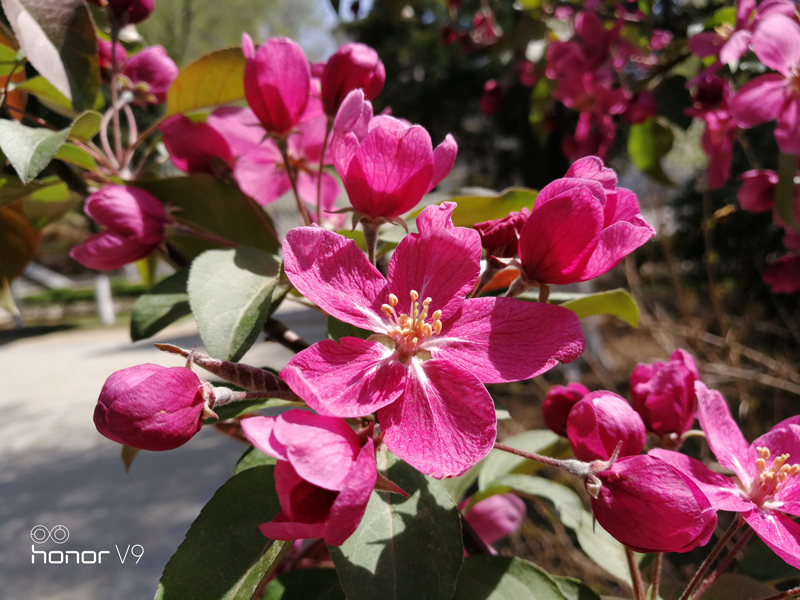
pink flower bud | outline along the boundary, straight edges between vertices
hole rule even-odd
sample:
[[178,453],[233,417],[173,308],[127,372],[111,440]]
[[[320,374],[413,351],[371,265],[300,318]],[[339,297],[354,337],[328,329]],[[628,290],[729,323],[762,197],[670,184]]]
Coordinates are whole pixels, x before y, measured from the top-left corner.
[[372,48],[366,45],[358,43],[349,43],[344,45],[332,55],[325,65],[321,78],[322,99],[324,104],[326,114],[331,116],[335,115],[344,99],[352,90],[362,89],[367,100],[372,100],[379,94],[383,87],[386,77],[385,68],[376,51]]
[[793,293],[800,290],[800,256],[792,254],[780,258],[770,265],[764,272],[762,276],[763,281],[767,284],[772,292],[776,294]]
[[572,382],[565,386],[555,385],[550,388],[542,403],[541,410],[545,425],[550,430],[563,437],[567,437],[567,423],[569,415],[574,405],[591,391],[580,383]]
[[147,19],[154,10],[154,0],[89,0],[95,5],[108,10],[110,15],[117,25],[123,26],[129,24],[137,24]]
[[595,474],[601,484],[596,496],[591,499],[592,510],[598,523],[619,542],[638,552],[685,552],[706,544],[710,538],[716,525],[716,512],[698,486],[687,477],[660,459],[645,454],[620,459],[607,469]]
[[118,185],[110,185],[92,194],[85,203],[84,210],[95,222],[106,227],[105,230],[89,238],[82,244],[73,248],[70,252],[71,257],[85,266],[98,270],[113,270],[150,255],[161,243],[165,238],[164,227],[170,220],[161,202],[150,194],[137,188]]
[[171,159],[177,168],[189,174],[206,173],[216,176],[220,176],[233,170],[233,157],[228,144],[221,134],[207,123],[195,122],[183,115],[176,115],[165,120],[160,127],[164,142]]
[[484,115],[491,116],[495,114],[501,105],[503,97],[503,90],[499,83],[495,80],[491,79],[484,84],[482,95],[479,101],[479,109]]
[[[104,82],[108,83],[112,66],[112,43],[98,38],[98,62]],[[117,68],[121,68],[127,57],[127,53],[125,49],[121,44],[117,44],[115,50]]]
[[98,431],[106,437],[121,444],[147,450],[158,451],[174,449],[184,444],[202,428],[205,405],[203,382],[190,369],[183,367],[168,368],[152,364],[144,364],[115,372],[106,381],[100,394],[94,413],[94,422]]
[[136,102],[141,105],[150,104],[160,104],[166,101],[167,93],[170,87],[179,74],[179,69],[172,59],[168,56],[165,49],[161,46],[149,46],[129,59],[122,67],[121,76],[125,87],[133,92],[136,98]]
[[481,235],[481,243],[488,257],[493,256],[500,258],[512,258],[517,257],[519,233],[530,214],[528,208],[524,208],[519,212],[513,212],[504,218],[475,224],[473,228]]
[[673,352],[668,362],[655,362],[651,364],[639,363],[632,372],[630,379],[630,391],[633,407],[642,418],[647,429],[663,437],[673,434],[680,436],[691,427],[695,417],[696,397],[694,390],[694,383],[699,380],[699,373],[694,358],[683,350],[679,349]]
[[464,516],[484,543],[491,544],[508,535],[519,528],[525,516],[526,508],[524,501],[516,495],[509,493],[491,496],[476,503]]
[[627,123],[634,124],[640,123],[651,117],[656,116],[657,107],[655,99],[652,93],[646,90],[635,93],[632,98],[628,101],[625,111],[622,115],[622,119]]
[[619,457],[640,455],[645,443],[645,427],[643,421],[626,400],[612,392],[604,391],[591,392],[575,404],[569,414],[567,422],[567,435],[575,457],[580,461],[609,460],[618,444],[622,442]]
[[263,125],[267,132],[282,136],[286,135],[301,122],[308,103],[311,86],[311,75],[310,66],[303,51],[298,44],[288,38],[271,38],[256,51],[252,39],[246,34],[242,35],[243,52],[247,60],[244,79],[245,95],[249,105]]

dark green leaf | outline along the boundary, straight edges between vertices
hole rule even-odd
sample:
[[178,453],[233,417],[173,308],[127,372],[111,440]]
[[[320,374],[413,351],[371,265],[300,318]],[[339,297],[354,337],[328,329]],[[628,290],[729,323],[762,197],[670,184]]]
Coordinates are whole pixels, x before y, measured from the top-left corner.
[[180,318],[191,313],[187,288],[189,273],[188,267],[169,276],[157,284],[149,291],[138,298],[132,310],[130,328],[131,341],[136,341],[153,336],[165,327]]
[[262,329],[269,313],[271,297],[280,269],[280,263],[276,256],[251,248],[239,248],[235,250],[209,250],[197,258],[192,264],[188,281],[189,302],[196,319],[204,343],[211,357],[237,362],[255,341]]
[[47,166],[58,150],[65,142],[69,134],[69,128],[59,131],[54,131],[44,128],[34,128],[25,126],[15,121],[7,120],[0,120],[0,147],[24,183],[30,182]]
[[788,154],[780,153],[778,159],[778,172],[779,180],[775,192],[775,203],[776,211],[783,222],[790,228],[797,229],[798,225],[796,223],[793,204],[794,190],[794,178],[797,161],[797,156]]
[[263,465],[247,469],[231,477],[214,495],[191,526],[184,541],[166,565],[155,598],[161,600],[249,600],[286,542],[272,542],[261,534],[258,525],[273,519],[280,508],[274,486],[273,466]]
[[552,576],[556,581],[567,600],[601,600],[599,595],[590,588],[578,580],[570,577]]
[[664,173],[660,160],[671,150],[673,142],[673,132],[655,119],[651,118],[643,122],[631,126],[628,142],[628,150],[631,160],[636,167],[655,181],[669,185],[672,183],[668,176]]
[[475,555],[466,557],[453,600],[567,600],[555,580],[547,573],[536,565],[518,558],[484,555]]
[[396,494],[373,492],[365,514],[357,531],[340,547],[329,547],[343,587],[349,600],[394,600],[405,599],[448,600],[452,598],[462,560],[463,551],[460,517],[455,504],[440,482],[423,475],[405,463],[381,453],[378,457],[379,470],[409,494],[408,499]]
[[[37,181],[33,181],[26,185],[17,177],[5,174],[0,174],[0,208],[25,197],[33,191],[45,184]],[[57,178],[53,181],[60,181]]]
[[28,60],[44,78],[79,110],[93,108],[98,95],[100,80],[97,58],[97,43],[95,27],[88,7],[83,0],[2,0],[3,9]]
[[343,337],[357,337],[363,339],[367,339],[369,336],[374,334],[374,332],[362,329],[347,323],[341,321],[332,316],[328,316],[327,321],[327,326],[328,336],[331,340],[338,341]]
[[297,569],[281,574],[270,583],[265,590],[261,600],[346,600],[346,596],[339,583],[335,569],[311,568],[309,569]]
[[276,463],[276,459],[263,453],[255,447],[250,447],[240,458],[236,465],[233,475],[236,475],[241,472],[251,468],[266,465],[273,465]]
[[[484,460],[478,479],[479,490],[484,490],[492,481],[501,476],[512,472],[517,473],[521,472],[529,473],[542,465],[516,455],[498,450],[492,450]],[[520,450],[545,455],[557,455],[564,449],[560,447],[561,438],[556,434],[548,430],[535,430],[521,433],[503,440],[504,444]]]

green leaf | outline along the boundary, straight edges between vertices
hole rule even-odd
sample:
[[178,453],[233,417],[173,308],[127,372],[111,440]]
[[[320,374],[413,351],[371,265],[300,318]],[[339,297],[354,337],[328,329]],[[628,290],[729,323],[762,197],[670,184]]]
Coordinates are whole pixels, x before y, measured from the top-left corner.
[[23,51],[30,62],[43,77],[69,101],[77,111],[93,107],[99,93],[100,79],[97,57],[97,41],[95,27],[88,7],[83,0],[2,0],[2,6]]
[[123,445],[121,451],[121,457],[126,473],[129,472],[133,461],[140,451],[140,449],[138,448]]
[[235,418],[264,408],[287,407],[301,407],[306,406],[305,403],[289,401],[281,399],[269,399],[267,400],[249,400],[233,402],[222,406],[214,410],[220,419],[210,417],[204,420],[204,424],[212,424],[217,422]]
[[69,134],[69,128],[59,131],[53,131],[43,128],[32,128],[10,120],[0,120],[0,147],[16,171],[23,183],[27,183],[31,181],[47,166],[58,150],[65,142]]
[[795,167],[797,163],[797,156],[788,154],[780,153],[778,159],[778,172],[779,180],[775,190],[775,203],[776,211],[783,222],[789,227],[795,229],[799,228],[795,219],[793,204]]
[[10,282],[20,276],[24,271],[27,265],[34,257],[41,240],[41,234],[35,230],[25,215],[22,208],[22,202],[16,202],[0,209],[0,259],[0,280],[5,279]]
[[241,472],[251,468],[266,465],[273,465],[276,463],[276,459],[263,453],[255,447],[250,447],[240,458],[237,463],[233,474],[236,475]]
[[208,107],[231,103],[244,99],[244,70],[246,61],[241,48],[227,48],[212,52],[200,58],[183,69],[170,87],[167,97],[167,116],[184,113]]
[[707,591],[703,596],[703,600],[758,600],[768,598],[775,595],[776,591],[749,577],[736,573],[724,573],[719,578]]
[[77,114],[70,100],[52,85],[48,80],[41,76],[36,76],[21,83],[14,85],[14,90],[23,90],[37,97],[46,107],[63,116],[73,117]]
[[269,313],[272,292],[278,278],[280,263],[276,256],[251,248],[239,248],[234,250],[211,250],[204,253],[192,263],[188,281],[189,302],[198,324],[201,337],[210,355],[215,358],[237,362],[255,341],[261,331]]
[[37,181],[33,181],[26,185],[17,177],[9,175],[0,172],[0,208],[23,198],[28,195],[33,191],[46,184]]
[[571,310],[580,318],[596,315],[612,315],[624,321],[634,328],[638,328],[639,318],[638,306],[629,292],[623,289],[617,289],[593,294],[561,304],[562,306]]
[[706,21],[704,28],[707,30],[712,30],[724,24],[735,25],[737,10],[735,6],[720,8]]
[[[516,473],[521,472],[528,473],[533,472],[540,464],[516,455],[498,450],[492,450],[484,460],[478,479],[479,490],[484,490],[492,481],[501,476],[512,472]],[[528,452],[545,455],[560,455],[561,438],[556,434],[548,430],[532,430],[504,439],[503,444]]]
[[532,563],[518,558],[486,555],[475,555],[466,557],[453,600],[567,600],[556,581],[546,572]]
[[171,275],[158,283],[148,292],[139,297],[133,307],[131,317],[130,330],[131,340],[136,341],[153,336],[164,328],[178,319],[191,313],[187,284],[189,276],[189,268],[187,267]]
[[340,547],[328,546],[348,600],[396,600],[405,599],[448,600],[452,598],[463,556],[460,516],[455,504],[441,483],[420,473],[411,467],[384,452],[378,455],[379,470],[410,495],[407,499],[397,494],[373,492],[365,514],[356,532]]
[[27,217],[37,230],[41,230],[50,223],[59,219],[67,213],[80,207],[84,199],[81,195],[74,192],[60,179],[53,177],[46,180],[54,183],[41,187],[32,187],[31,192],[23,198],[23,208]]
[[655,181],[668,185],[673,184],[664,172],[660,160],[669,152],[672,147],[674,137],[672,131],[654,118],[650,118],[643,122],[631,126],[628,142],[628,150],[631,160],[636,167]]
[[686,86],[687,80],[685,76],[677,75],[667,78],[663,81],[652,91],[658,108],[658,114],[662,116],[685,131],[692,124],[693,118],[685,114],[685,109],[691,107],[692,103],[690,93]]
[[343,337],[355,337],[365,339],[374,334],[374,332],[362,329],[339,320],[332,316],[328,316],[327,321],[327,330],[329,339],[336,341],[339,341]]
[[[209,175],[196,175],[159,180],[134,182],[136,186],[152,194],[167,206],[175,209],[174,217],[201,231],[207,231],[238,244],[277,254],[280,247],[268,228],[271,224],[268,216],[258,204],[241,193],[237,187],[229,185]],[[193,258],[210,248],[219,246],[194,237],[175,235],[168,238],[187,258]]]
[[442,482],[453,500],[458,504],[469,489],[476,481],[486,459],[480,461],[461,476],[444,479]]
[[558,583],[559,587],[567,600],[601,600],[600,596],[579,580],[570,577],[556,576],[552,576],[554,580]]
[[99,133],[101,124],[102,116],[98,111],[90,110],[82,113],[74,120],[70,132],[70,137],[86,141],[90,141]]
[[[460,227],[470,227],[477,223],[506,217],[511,212],[518,211],[524,208],[532,209],[538,192],[527,188],[508,188],[499,194],[486,196],[459,196],[448,198],[447,202],[453,202],[457,204],[452,216],[453,225]],[[422,209],[413,212],[411,217],[416,217]]]
[[56,152],[54,158],[60,160],[73,164],[87,171],[94,173],[98,173],[98,166],[95,160],[86,150],[67,142]]
[[262,600],[346,600],[346,596],[339,583],[335,569],[315,568],[297,569],[281,574],[268,585],[263,594]]
[[233,476],[217,491],[192,524],[185,539],[164,569],[155,598],[159,600],[239,600],[252,598],[261,581],[287,542],[272,542],[263,536],[257,526],[274,518],[280,508],[274,484],[274,466],[263,465],[252,467]]

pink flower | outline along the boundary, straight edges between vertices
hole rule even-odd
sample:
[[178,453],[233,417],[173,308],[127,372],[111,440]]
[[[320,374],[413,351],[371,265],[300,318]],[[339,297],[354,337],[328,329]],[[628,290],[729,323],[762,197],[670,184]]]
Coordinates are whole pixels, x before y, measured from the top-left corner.
[[570,412],[575,404],[590,392],[588,388],[577,382],[569,382],[567,386],[555,385],[550,388],[541,405],[542,416],[546,427],[555,433],[563,437],[567,437],[567,423]]
[[657,107],[655,99],[651,92],[645,90],[635,93],[628,103],[626,108],[622,116],[623,121],[632,124],[640,123],[651,117],[655,116],[657,111]]
[[330,545],[338,546],[345,542],[357,528],[364,514],[372,491],[377,481],[375,446],[372,439],[359,436],[341,419],[317,415],[295,408],[276,417],[255,417],[242,420],[242,429],[246,437],[256,448],[278,460],[275,469],[275,483],[281,508],[277,516],[269,522],[260,525],[261,532],[270,539],[285,540],[305,539],[322,537]]
[[488,116],[494,115],[501,106],[503,97],[503,90],[500,84],[494,79],[490,79],[484,84],[482,94],[479,103],[479,110],[484,114]]
[[708,185],[713,189],[720,189],[727,181],[730,171],[733,143],[742,125],[733,115],[729,108],[733,92],[729,83],[725,82],[722,88],[722,96],[718,108],[692,108],[685,111],[687,115],[698,117],[705,121],[706,129],[701,139],[701,144],[704,151],[710,158],[707,174]]
[[692,478],[653,456],[641,455],[623,458],[615,462],[607,469],[596,474],[602,485],[591,500],[592,511],[599,524],[617,540],[635,551],[646,553],[655,552],[685,552],[706,544],[712,535],[717,522],[716,513],[712,505]]
[[645,427],[641,418],[626,400],[611,392],[605,391],[598,391],[587,394],[573,406],[569,413],[567,421],[567,436],[576,459],[583,461],[608,460],[613,454],[618,444],[622,443],[619,456],[631,456],[640,454],[645,444]]
[[694,384],[700,377],[695,360],[690,354],[679,348],[672,353],[668,362],[655,362],[651,364],[638,363],[630,376],[630,391],[633,407],[642,418],[647,429],[663,437],[674,434],[677,438],[690,429],[695,419],[696,398]]
[[184,444],[201,429],[206,408],[206,402],[203,383],[190,369],[183,367],[167,368],[152,364],[144,364],[115,372],[106,381],[101,391],[94,413],[94,422],[97,429],[103,436],[121,444],[146,450],[159,451],[174,449]]
[[513,258],[517,256],[519,235],[521,230],[531,213],[526,207],[519,212],[512,212],[502,219],[477,223],[472,227],[480,234],[482,246],[486,253],[487,258],[493,256],[500,258]]
[[[516,495],[509,493],[491,496],[476,503],[464,516],[484,543],[489,545],[505,537],[519,528],[526,514],[526,507],[524,501]],[[468,503],[468,498],[459,508]]]
[[592,279],[612,269],[628,254],[653,237],[655,230],[640,216],[637,198],[631,191],[616,187],[617,180],[614,171],[604,167],[602,160],[597,157],[587,157],[574,163],[563,178],[550,183],[539,192],[531,213],[520,234],[519,251],[521,265],[528,281],[549,284],[565,284]]
[[195,122],[183,115],[176,115],[165,120],[160,127],[165,145],[172,161],[178,169],[187,173],[207,173],[218,177],[233,169],[233,157],[228,144],[221,134],[207,123]]
[[73,248],[70,252],[71,257],[85,266],[98,270],[114,270],[147,256],[157,249],[165,237],[164,227],[170,220],[161,202],[149,193],[136,188],[118,185],[110,185],[90,195],[84,206],[84,210],[95,222],[106,227],[104,231],[92,236],[80,245]]
[[491,450],[497,433],[494,405],[482,383],[524,380],[552,368],[557,361],[570,362],[582,353],[585,344],[575,314],[560,307],[505,298],[464,299],[479,278],[481,249],[478,232],[453,226],[450,219],[455,203],[426,207],[417,218],[418,233],[405,236],[390,259],[387,281],[349,239],[319,228],[298,228],[288,232],[283,247],[286,273],[294,286],[331,316],[376,334],[366,340],[344,336],[339,342],[322,341],[295,356],[280,375],[319,414],[347,417],[363,416],[377,412],[386,445],[393,453],[424,473],[438,478],[461,475]]
[[790,459],[800,457],[800,418],[794,417],[784,420],[749,445],[731,416],[725,400],[719,392],[709,389],[700,381],[695,386],[698,402],[698,418],[712,452],[722,466],[733,471],[735,478],[728,477],[710,470],[701,462],[679,453],[662,450],[652,450],[650,454],[664,460],[695,482],[707,497],[715,509],[738,512],[754,531],[775,553],[792,566],[800,569],[800,526],[787,515],[800,516],[800,465],[789,463]]
[[779,14],[768,17],[761,22],[753,36],[753,47],[758,58],[768,67],[779,73],[761,75],[741,88],[731,103],[731,112],[744,128],[777,119],[775,137],[781,152],[788,154],[800,154],[800,90],[797,86],[797,74],[800,69],[800,26],[790,18]]
[[122,26],[129,24],[137,24],[147,19],[154,10],[154,0],[90,0],[94,5],[107,9],[111,17],[115,20],[117,25]]
[[772,293],[792,293],[800,291],[800,255],[794,254],[790,254],[780,258],[771,264],[764,272],[762,276],[763,281],[768,285]]
[[298,44],[288,38],[271,38],[256,51],[253,41],[247,34],[243,34],[242,39],[243,52],[247,60],[244,83],[247,102],[263,125],[267,132],[281,136],[285,136],[303,120],[311,89],[311,78],[310,67],[303,51]]
[[333,163],[342,179],[354,212],[372,219],[393,219],[414,208],[425,194],[436,186],[452,170],[458,146],[450,134],[434,151],[429,133],[419,125],[408,125],[390,116],[379,116],[366,120],[367,115],[371,116],[371,105],[364,99],[363,92],[356,90],[343,102],[336,120],[331,148]]
[[179,72],[178,67],[168,55],[162,46],[149,46],[126,61],[122,67],[121,76],[126,88],[132,90],[139,104],[160,104],[166,101],[168,89],[176,78]]
[[773,209],[775,201],[775,188],[778,182],[778,176],[776,172],[768,170],[753,170],[743,173],[740,177],[742,184],[737,194],[737,199],[742,209],[748,212],[755,213],[765,212]]
[[[112,43],[98,38],[98,62],[104,82],[108,83],[112,66]],[[127,53],[125,49],[121,44],[117,44],[115,50],[117,67],[120,68],[127,59]]]
[[372,48],[366,45],[358,43],[348,43],[339,48],[329,59],[325,66],[320,79],[321,85],[321,95],[326,114],[335,115],[346,96],[355,89],[362,89],[366,100],[373,100],[382,90],[386,77],[385,68],[376,51]]

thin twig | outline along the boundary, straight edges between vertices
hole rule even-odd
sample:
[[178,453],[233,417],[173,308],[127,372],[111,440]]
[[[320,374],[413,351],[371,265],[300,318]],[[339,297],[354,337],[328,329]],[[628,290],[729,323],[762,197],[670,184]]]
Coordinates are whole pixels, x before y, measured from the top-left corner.
[[736,514],[731,524],[722,535],[717,543],[703,561],[695,574],[690,581],[679,600],[689,600],[691,595],[703,579],[713,563],[725,547],[738,528],[739,515]]
[[625,549],[626,557],[632,580],[634,600],[646,600],[641,574],[638,564],[637,564],[632,550],[626,546]]
[[707,372],[716,374],[729,376],[739,380],[752,381],[771,387],[783,390],[800,396],[800,385],[795,384],[772,376],[736,367],[713,363],[705,363],[701,365],[701,369]]
[[317,194],[317,208],[316,215],[318,224],[321,224],[322,206],[322,197],[323,177],[325,165],[325,156],[328,145],[328,138],[332,128],[333,122],[331,118],[328,118],[326,122],[326,132],[323,142],[318,171]]
[[494,447],[495,449],[514,454],[518,456],[542,463],[549,466],[561,467],[562,461],[549,457],[517,449],[495,441]]
[[309,215],[300,198],[297,187],[296,174],[294,170],[291,166],[288,154],[288,145],[286,139],[280,137],[276,142],[284,162],[284,165],[293,191],[297,206],[298,213],[306,226],[311,225],[311,220]]
[[119,65],[117,63],[116,47],[119,42],[119,28],[117,24],[112,22],[110,35],[111,37],[111,105],[113,129],[115,145],[115,155],[117,165],[121,165],[124,159],[121,135],[121,131],[118,102],[118,89],[117,74]]
[[651,587],[651,600],[658,600],[658,594],[660,585],[660,581],[662,569],[663,553],[658,552],[655,556],[653,564],[653,569]]
[[792,589],[782,592],[773,596],[770,596],[762,600],[786,600],[800,596],[800,586]]
[[271,318],[270,317],[264,327],[264,331],[270,339],[282,345],[293,352],[298,353],[310,347],[312,345],[304,340],[298,335],[281,322]]
[[727,568],[746,544],[752,536],[754,532],[750,527],[736,543],[727,555],[713,572],[706,579],[698,589],[696,594],[693,596],[693,600],[700,600],[707,590],[715,583],[718,578]]

